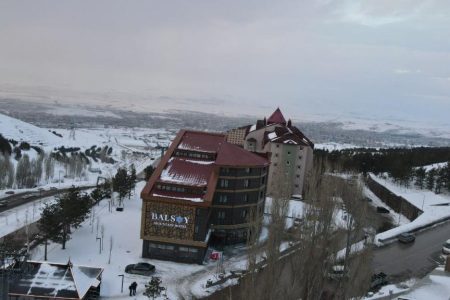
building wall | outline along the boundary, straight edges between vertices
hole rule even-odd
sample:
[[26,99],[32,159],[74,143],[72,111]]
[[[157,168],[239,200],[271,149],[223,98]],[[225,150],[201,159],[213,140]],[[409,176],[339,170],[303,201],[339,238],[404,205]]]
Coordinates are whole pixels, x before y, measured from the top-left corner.
[[267,168],[221,168],[219,177],[214,195],[212,209],[209,223],[213,229],[212,237],[213,241],[222,244],[229,244],[246,242],[252,215],[263,215],[266,192],[267,176]]
[[245,145],[244,144],[245,136],[247,128],[236,128],[236,129],[232,129],[227,132],[227,142],[241,146]]
[[143,249],[142,256],[145,258],[149,258],[174,261],[186,263],[195,263],[202,264],[205,256],[206,251],[207,247],[199,247],[188,245],[183,245],[171,243],[164,243],[152,241],[144,240],[143,245]]

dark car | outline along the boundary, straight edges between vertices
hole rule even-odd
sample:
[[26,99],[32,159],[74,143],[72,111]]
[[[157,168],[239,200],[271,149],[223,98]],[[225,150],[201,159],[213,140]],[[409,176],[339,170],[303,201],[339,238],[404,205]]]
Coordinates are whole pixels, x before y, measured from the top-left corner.
[[155,266],[151,264],[147,263],[141,263],[143,262],[140,263],[127,265],[125,269],[125,272],[130,274],[134,274],[148,276],[154,273],[155,271]]
[[401,233],[398,238],[399,242],[404,243],[411,243],[415,241],[415,235],[412,233]]
[[386,214],[390,213],[390,211],[384,207],[380,206],[377,206],[377,213],[381,213]]
[[383,286],[388,284],[390,282],[387,280],[387,276],[385,273],[381,272],[373,275],[372,275],[371,279],[371,283],[370,286],[371,290],[375,290]]

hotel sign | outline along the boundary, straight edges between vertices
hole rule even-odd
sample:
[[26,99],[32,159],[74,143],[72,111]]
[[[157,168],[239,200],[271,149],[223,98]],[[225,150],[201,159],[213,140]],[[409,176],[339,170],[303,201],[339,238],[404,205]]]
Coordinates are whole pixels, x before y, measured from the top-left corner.
[[144,236],[156,236],[164,238],[172,238],[186,240],[191,240],[194,238],[195,208],[190,206],[177,205],[169,203],[147,202],[145,205],[145,210],[143,222],[144,222]]
[[164,214],[155,212],[151,212],[151,221],[152,219],[154,225],[159,226],[165,226],[175,228],[181,228],[186,229],[190,218],[186,216]]

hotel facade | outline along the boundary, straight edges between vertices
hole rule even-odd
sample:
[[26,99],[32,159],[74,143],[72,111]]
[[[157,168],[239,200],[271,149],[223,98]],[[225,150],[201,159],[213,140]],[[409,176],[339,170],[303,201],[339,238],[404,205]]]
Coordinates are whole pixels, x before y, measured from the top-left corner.
[[143,203],[141,225],[141,239],[143,239],[142,257],[193,263],[202,263],[209,245],[227,245],[246,241],[255,222],[260,222],[263,214],[269,168],[269,163],[264,155],[253,153],[227,141],[227,136],[223,134],[181,130],[178,134],[165,154],[141,193]]

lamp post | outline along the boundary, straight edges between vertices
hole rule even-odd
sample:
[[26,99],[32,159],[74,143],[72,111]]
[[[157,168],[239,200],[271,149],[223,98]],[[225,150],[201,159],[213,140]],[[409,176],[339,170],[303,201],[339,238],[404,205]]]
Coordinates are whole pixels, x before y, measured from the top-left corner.
[[58,175],[58,188],[60,188],[61,179],[60,178],[61,172],[65,173],[63,172],[65,171],[59,170]]
[[102,244],[102,238],[100,237],[98,237],[95,239],[100,241],[99,246],[99,254],[101,254],[102,246],[101,248]]
[[122,277],[121,284],[121,293],[123,293],[123,289],[124,279],[124,274],[120,274],[122,275],[118,275],[118,277]]
[[422,194],[423,198],[422,207],[421,211],[422,209],[422,213],[424,208],[425,194]]

